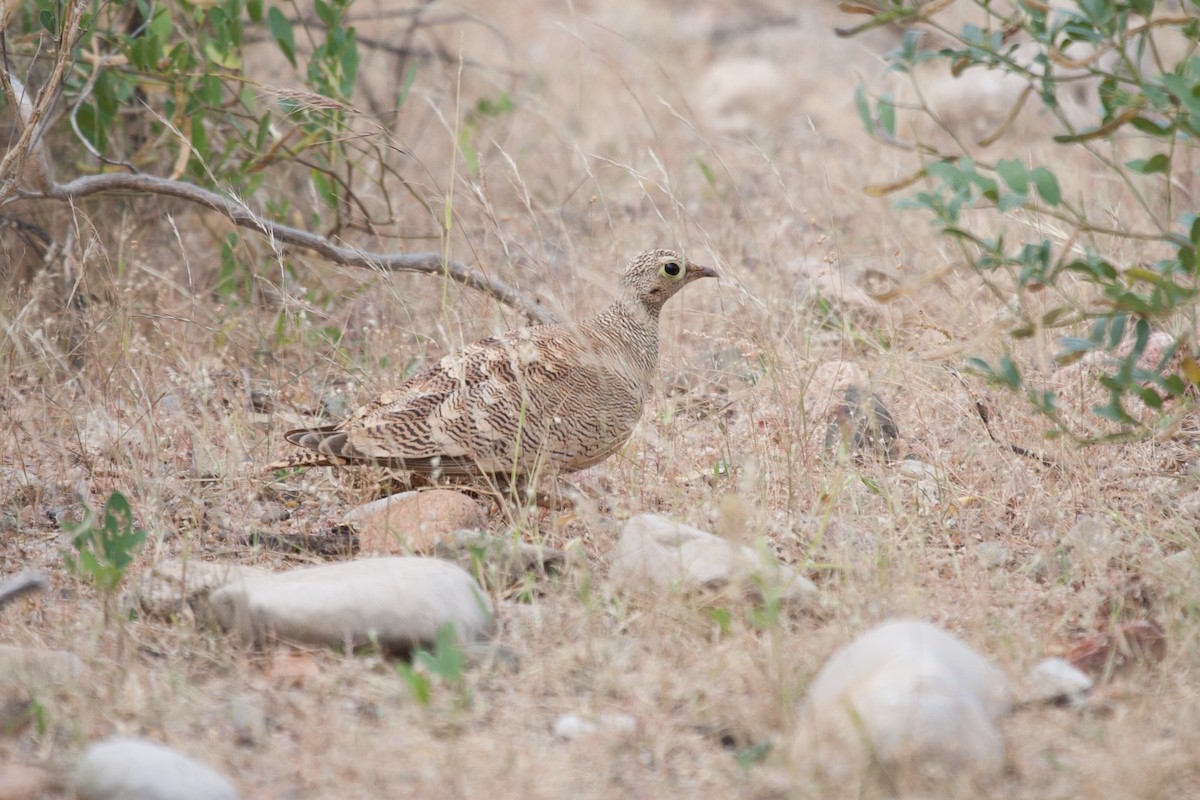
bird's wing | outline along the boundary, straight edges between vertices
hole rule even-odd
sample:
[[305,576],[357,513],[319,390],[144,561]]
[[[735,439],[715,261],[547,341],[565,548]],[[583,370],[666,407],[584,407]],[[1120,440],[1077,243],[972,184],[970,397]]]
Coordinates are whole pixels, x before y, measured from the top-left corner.
[[416,470],[424,465],[447,472],[464,471],[503,472],[514,468],[514,457],[519,451],[534,452],[540,446],[564,380],[589,369],[577,340],[558,329],[541,325],[479,342],[443,359],[356,412],[340,427],[355,452],[366,459],[402,462]]

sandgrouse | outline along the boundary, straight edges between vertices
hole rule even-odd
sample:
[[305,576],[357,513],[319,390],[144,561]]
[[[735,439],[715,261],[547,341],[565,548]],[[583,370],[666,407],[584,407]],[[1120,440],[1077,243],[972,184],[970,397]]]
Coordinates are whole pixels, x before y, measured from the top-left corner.
[[629,262],[619,282],[616,299],[600,313],[577,323],[532,326],[482,340],[443,358],[336,425],[289,431],[286,440],[308,450],[271,466],[277,468],[379,463],[432,479],[493,480],[503,485],[531,483],[538,476],[570,472],[592,466],[618,450],[630,437],[650,393],[658,359],[659,312],[666,301],[688,283],[717,274],[710,268],[693,264],[668,249],[641,252]]

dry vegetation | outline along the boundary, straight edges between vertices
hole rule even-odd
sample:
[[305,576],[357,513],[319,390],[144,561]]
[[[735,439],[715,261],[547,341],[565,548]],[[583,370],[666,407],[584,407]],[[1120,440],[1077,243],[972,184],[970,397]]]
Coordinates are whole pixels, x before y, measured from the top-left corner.
[[[438,220],[451,195],[454,225],[446,250],[573,315],[601,307],[626,256],[649,246],[675,247],[724,274],[679,296],[664,314],[661,390],[627,449],[579,478],[594,506],[570,516],[530,510],[494,514],[492,526],[577,552],[573,569],[514,590],[496,586],[501,642],[519,654],[520,670],[473,668],[460,688],[436,682],[430,705],[417,704],[391,663],[372,655],[249,650],[206,626],[139,619],[106,627],[98,598],[63,569],[60,518],[123,490],[150,538],[132,579],[166,556],[283,567],[317,560],[243,542],[244,532],[316,533],[375,490],[370,478],[318,470],[277,480],[257,468],[283,453],[282,431],[324,406],[336,414],[403,378],[412,367],[472,339],[522,323],[519,312],[437,278],[336,268],[298,251],[279,258],[250,238],[237,255],[256,277],[250,302],[231,302],[216,293],[222,220],[170,201],[140,197],[31,208],[30,216],[72,246],[73,273],[35,263],[14,232],[6,231],[0,322],[0,574],[34,566],[51,576],[52,591],[11,604],[0,615],[3,642],[73,651],[92,668],[85,681],[36,695],[41,721],[0,738],[0,762],[66,767],[89,740],[119,732],[170,744],[226,772],[248,798],[439,797],[828,797],[792,773],[784,754],[797,700],[833,649],[880,620],[909,615],[941,623],[1017,677],[1038,660],[1149,619],[1166,637],[1156,659],[1131,651],[1105,670],[1086,708],[1022,708],[1004,726],[1011,767],[989,796],[1024,798],[1200,797],[1200,591],[1196,512],[1179,502],[1197,487],[1194,439],[1079,449],[1046,440],[1021,402],[945,370],[968,355],[1000,353],[1003,311],[925,223],[861,192],[912,170],[862,135],[851,97],[859,77],[874,78],[889,33],[847,42],[832,35],[838,12],[822,5],[637,2],[610,3],[461,3],[462,19],[421,32],[449,57],[422,61],[410,96],[385,134],[392,165],[429,209],[397,192],[391,238],[357,240],[370,249],[442,250]],[[607,585],[604,558],[626,516],[648,510],[771,549],[815,578],[828,600],[824,616],[761,618],[747,599],[623,598]],[[938,469],[937,496],[921,495],[896,467],[823,458],[802,400],[818,364],[849,359],[869,371],[913,454]],[[560,714],[631,714],[638,728],[562,742],[551,728]],[[366,52],[360,108],[390,108],[397,67],[392,55]],[[513,110],[473,121],[478,173],[455,150],[456,133],[479,101],[509,96]],[[265,710],[269,729],[251,745],[239,743],[232,709],[249,701]],[[1045,454],[1051,467],[990,440],[973,405],[990,403],[996,436]],[[1055,158],[1031,117],[1027,142],[1008,142],[1033,160]],[[1079,169],[1074,190],[1114,204],[1115,188]],[[1036,370],[1052,343],[1034,341],[1021,357]],[[886,306],[864,292],[913,286]],[[1087,516],[1110,536],[1070,535]],[[266,180],[264,195],[311,191]],[[261,519],[282,504],[292,515],[281,523]]]

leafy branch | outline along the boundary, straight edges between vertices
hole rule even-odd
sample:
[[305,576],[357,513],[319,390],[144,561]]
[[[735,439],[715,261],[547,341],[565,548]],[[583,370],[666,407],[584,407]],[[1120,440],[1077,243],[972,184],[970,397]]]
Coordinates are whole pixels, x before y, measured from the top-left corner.
[[[1154,0],[1082,0],[1077,6],[1057,8],[1032,0],[1006,3],[975,0],[985,22],[955,26],[942,20],[945,3],[910,4],[897,0],[882,6],[854,3],[843,8],[872,17],[871,21],[839,33],[850,36],[892,22],[906,27],[900,47],[885,56],[889,71],[905,77],[917,102],[900,104],[890,93],[872,98],[862,86],[854,98],[865,127],[880,143],[915,154],[923,163],[907,178],[866,188],[875,196],[910,190],[897,206],[927,214],[1013,319],[1006,333],[1018,341],[1055,328],[1064,330],[1054,361],[1061,367],[1087,358],[1097,388],[1108,397],[1090,410],[1107,425],[1097,432],[1062,414],[1056,390],[1039,384],[1008,354],[993,362],[973,357],[967,364],[992,382],[1024,394],[1032,407],[1050,421],[1050,432],[1084,443],[1175,431],[1178,420],[1195,408],[1200,376],[1196,307],[1200,297],[1200,216],[1176,212],[1200,138],[1200,20],[1191,15],[1154,15]],[[984,159],[978,152],[1007,136],[1032,97],[1061,128],[1046,143],[1089,158],[1099,172],[1112,177],[1145,220],[1139,223],[1125,217],[1097,221],[1091,197],[1070,198],[1060,184],[1055,164],[1037,165],[1020,158]],[[994,71],[1027,84],[997,128],[972,143],[940,118],[922,92],[920,77],[943,66],[955,80],[969,79],[970,70]],[[943,139],[923,136],[914,123],[910,142],[898,135],[898,116],[914,113],[931,121]],[[1085,123],[1069,112],[1066,94],[1081,85],[1093,100]],[[1124,242],[1148,260],[1127,263],[1117,255]],[[1183,50],[1169,58],[1160,36],[1183,41]],[[1048,220],[1063,226],[1052,238],[1027,234],[1043,228]],[[1171,331],[1169,347],[1151,348],[1157,331]],[[1036,295],[1049,289],[1054,293],[1051,302]],[[1150,415],[1131,410],[1135,399]]]

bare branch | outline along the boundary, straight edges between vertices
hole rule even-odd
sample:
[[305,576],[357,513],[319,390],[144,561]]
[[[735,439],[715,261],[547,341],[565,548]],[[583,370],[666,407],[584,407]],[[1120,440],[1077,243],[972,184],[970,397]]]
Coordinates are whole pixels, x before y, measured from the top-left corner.
[[444,259],[442,255],[434,253],[377,253],[337,244],[317,234],[271,221],[255,213],[239,201],[188,183],[149,175],[108,173],[80,177],[63,184],[56,183],[40,192],[17,191],[23,199],[50,199],[69,202],[93,195],[116,192],[138,192],[175,197],[208,208],[225,216],[237,225],[264,234],[276,247],[286,244],[312,251],[337,264],[394,271],[407,271],[443,276],[484,293],[525,313],[531,320],[541,323],[557,322],[558,318],[535,299],[504,281],[490,277],[458,261]]

